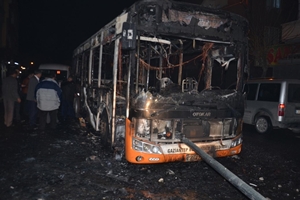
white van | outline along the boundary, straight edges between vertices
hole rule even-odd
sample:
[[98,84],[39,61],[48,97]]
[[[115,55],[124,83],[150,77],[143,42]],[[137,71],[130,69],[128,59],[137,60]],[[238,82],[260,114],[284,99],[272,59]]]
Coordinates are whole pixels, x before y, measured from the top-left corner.
[[54,72],[56,75],[56,81],[57,81],[59,85],[69,77],[70,73],[70,66],[61,64],[41,64],[39,67],[43,74],[52,73]]
[[300,80],[278,79],[259,79],[255,80],[250,80],[245,83],[244,88],[247,98],[246,102],[244,115],[243,119],[245,124],[250,124],[255,125],[255,128],[258,133],[267,133],[274,128],[287,128],[295,132],[300,132]]

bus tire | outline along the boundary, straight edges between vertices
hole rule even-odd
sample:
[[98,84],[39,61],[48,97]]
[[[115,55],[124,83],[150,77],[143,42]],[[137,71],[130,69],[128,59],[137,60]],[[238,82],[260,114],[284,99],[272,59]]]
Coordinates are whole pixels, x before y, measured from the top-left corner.
[[255,120],[255,128],[256,132],[258,132],[260,134],[265,134],[269,133],[272,129],[272,124],[269,118],[270,117],[264,116],[257,116]]
[[110,133],[108,116],[106,110],[103,110],[103,111],[100,116],[99,129],[101,137],[102,142],[105,147],[111,147],[111,135]]

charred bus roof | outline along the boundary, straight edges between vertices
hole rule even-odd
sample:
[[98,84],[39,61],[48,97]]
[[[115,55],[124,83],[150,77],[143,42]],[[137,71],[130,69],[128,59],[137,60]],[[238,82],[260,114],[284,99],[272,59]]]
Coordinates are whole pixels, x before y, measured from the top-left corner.
[[74,56],[85,50],[109,43],[116,38],[121,36],[124,22],[129,23],[133,25],[138,35],[142,37],[157,37],[158,42],[163,43],[165,38],[168,43],[173,36],[174,38],[191,39],[197,41],[208,42],[231,45],[242,44],[247,45],[248,41],[247,35],[248,31],[248,21],[244,18],[238,15],[222,10],[204,7],[196,4],[192,4],[167,0],[142,0],[135,3],[130,7],[103,27],[92,36],[77,47],[74,51]]
[[166,0],[142,0],[133,5],[128,11],[130,14],[128,17],[127,22],[137,22],[137,31],[153,36],[158,35],[171,35],[184,38],[191,38],[202,41],[219,42],[238,42],[247,43],[247,37],[245,37],[248,32],[248,23],[246,19],[236,14],[230,13],[223,10],[213,9],[194,4],[190,4]]

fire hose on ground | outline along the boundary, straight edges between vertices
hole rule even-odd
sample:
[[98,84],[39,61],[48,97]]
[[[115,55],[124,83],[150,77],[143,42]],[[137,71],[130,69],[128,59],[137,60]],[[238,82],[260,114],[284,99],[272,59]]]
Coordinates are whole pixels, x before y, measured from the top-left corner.
[[265,200],[266,198],[259,193],[246,183],[221,164],[201,149],[188,139],[183,136],[182,141],[184,143],[188,146],[194,151],[208,164],[220,174],[228,181],[250,199],[255,200]]

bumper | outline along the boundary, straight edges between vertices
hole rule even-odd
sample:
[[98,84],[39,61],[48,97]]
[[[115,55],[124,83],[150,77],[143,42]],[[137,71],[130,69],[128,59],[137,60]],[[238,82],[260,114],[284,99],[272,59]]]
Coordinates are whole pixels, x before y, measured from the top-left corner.
[[[190,150],[187,150],[187,152],[170,154],[150,154],[136,151],[132,149],[130,150],[126,150],[126,151],[125,155],[127,160],[132,163],[139,164],[153,164],[157,163],[178,162],[190,162],[197,161],[201,160],[201,157],[197,155],[194,151]],[[240,153],[241,151],[242,144],[238,145],[238,146],[223,150],[219,150],[215,151],[210,150],[201,148],[202,149],[208,154],[213,157],[225,157],[235,155]]]

